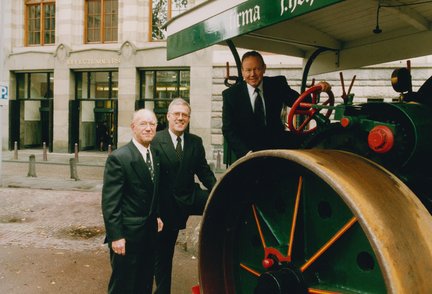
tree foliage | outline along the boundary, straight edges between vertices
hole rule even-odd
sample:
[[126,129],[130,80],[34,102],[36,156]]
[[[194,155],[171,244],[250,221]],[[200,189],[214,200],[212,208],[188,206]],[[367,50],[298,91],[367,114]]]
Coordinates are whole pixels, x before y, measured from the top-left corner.
[[166,39],[166,31],[163,26],[168,20],[169,15],[168,11],[168,7],[169,1],[171,2],[173,11],[182,11],[186,9],[188,5],[188,0],[152,0],[152,40],[161,40]]

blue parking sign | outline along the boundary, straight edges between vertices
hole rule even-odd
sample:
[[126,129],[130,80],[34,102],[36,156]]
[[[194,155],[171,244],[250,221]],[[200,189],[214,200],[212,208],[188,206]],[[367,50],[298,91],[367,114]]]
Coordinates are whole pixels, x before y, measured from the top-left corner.
[[0,85],[0,99],[3,100],[7,100],[9,98],[8,95],[8,86],[4,85]]

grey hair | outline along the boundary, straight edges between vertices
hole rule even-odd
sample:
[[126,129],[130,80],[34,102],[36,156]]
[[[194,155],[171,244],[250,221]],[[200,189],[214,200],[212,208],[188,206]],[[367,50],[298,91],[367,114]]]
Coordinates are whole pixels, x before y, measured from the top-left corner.
[[188,107],[189,111],[189,114],[191,114],[191,107],[189,103],[185,100],[183,98],[177,97],[179,98],[174,98],[169,105],[168,110],[168,112],[171,112],[172,107],[176,105],[182,105]]

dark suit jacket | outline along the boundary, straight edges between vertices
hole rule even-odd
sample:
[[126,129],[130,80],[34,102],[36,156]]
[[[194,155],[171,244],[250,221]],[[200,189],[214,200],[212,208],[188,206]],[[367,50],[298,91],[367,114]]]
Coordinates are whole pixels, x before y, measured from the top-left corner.
[[212,189],[216,181],[215,177],[209,166],[205,157],[205,152],[201,137],[187,133],[184,134],[184,138],[183,161],[179,161],[172,141],[168,129],[157,132],[151,146],[158,151],[160,158],[160,186],[159,190],[160,200],[160,214],[164,225],[164,229],[181,229],[185,228],[187,219],[190,214],[195,204],[197,196],[202,192],[195,183],[195,175],[209,191]]
[[266,128],[258,127],[254,119],[253,109],[251,104],[246,82],[243,81],[223,91],[223,125],[222,129],[224,137],[230,147],[234,152],[237,157],[243,156],[249,151],[254,151],[266,149],[283,148],[285,143],[284,134],[284,126],[281,120],[281,110],[286,105],[291,106],[298,97],[298,93],[290,88],[284,76],[264,77],[263,82],[263,88],[266,112]]
[[[151,146],[154,170],[154,181],[152,182],[150,173],[144,160],[141,154],[132,141],[126,145],[116,150],[107,158],[104,175],[104,183],[102,191],[102,208],[106,231],[106,242],[111,242],[122,238],[126,239],[128,245],[146,241],[146,237],[156,229],[154,225],[158,212],[158,201],[159,161],[157,153]],[[150,220],[152,223],[148,224]]]

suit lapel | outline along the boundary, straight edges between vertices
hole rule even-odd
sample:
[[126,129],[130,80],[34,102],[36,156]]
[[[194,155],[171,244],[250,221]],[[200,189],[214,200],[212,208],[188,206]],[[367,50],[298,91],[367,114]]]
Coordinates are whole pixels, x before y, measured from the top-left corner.
[[161,148],[164,153],[172,165],[176,166],[179,162],[172,140],[167,127],[161,134],[161,140],[160,142]]
[[152,155],[154,172],[153,187],[153,196],[151,206],[151,211],[157,210],[158,202],[159,204],[158,188],[160,169],[160,165],[159,154],[152,148],[150,148]]
[[146,163],[145,162],[141,154],[132,141],[128,144],[129,149],[131,150],[131,154],[132,158],[130,163],[131,167],[135,172],[138,178],[139,178],[143,181],[151,183],[151,175]]
[[154,177],[154,183],[158,183],[159,182],[160,166],[159,154],[151,148],[152,157],[153,159]]
[[188,161],[192,156],[194,147],[191,141],[191,138],[189,133],[184,133],[184,140],[183,157],[183,161]]
[[241,93],[239,101],[240,102],[239,109],[249,110],[248,111],[249,115],[252,119],[253,115],[253,110],[249,94],[247,86],[247,83],[243,81],[241,85]]

